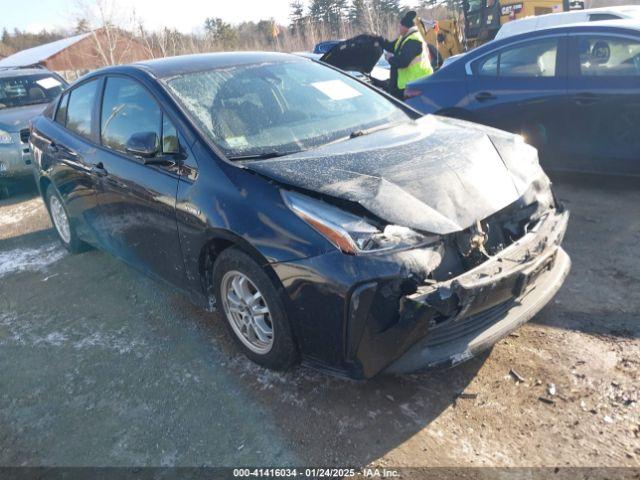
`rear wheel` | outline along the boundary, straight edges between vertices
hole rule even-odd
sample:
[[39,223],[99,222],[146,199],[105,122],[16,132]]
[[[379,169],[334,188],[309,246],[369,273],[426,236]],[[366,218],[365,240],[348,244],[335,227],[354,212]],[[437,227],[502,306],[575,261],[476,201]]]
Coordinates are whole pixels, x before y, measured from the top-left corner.
[[284,370],[296,363],[298,356],[296,347],[281,296],[275,284],[260,265],[248,255],[236,248],[229,248],[221,253],[216,260],[213,270],[213,285],[219,311],[224,318],[233,337],[247,357],[262,366],[278,370]]
[[86,244],[79,239],[69,217],[65,206],[60,196],[52,185],[49,185],[46,191],[46,204],[53,224],[60,240],[67,250],[73,253],[78,253],[86,249]]

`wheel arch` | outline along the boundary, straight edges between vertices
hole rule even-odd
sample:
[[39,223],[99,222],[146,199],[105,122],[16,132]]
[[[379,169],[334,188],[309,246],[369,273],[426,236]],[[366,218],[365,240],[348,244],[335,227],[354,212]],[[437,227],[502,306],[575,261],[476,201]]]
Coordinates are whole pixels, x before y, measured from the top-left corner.
[[[234,233],[224,230],[215,230],[209,233],[209,238],[200,250],[198,263],[200,280],[203,290],[211,303],[213,284],[212,277],[214,264],[219,255],[224,251],[230,248],[236,248],[249,256],[261,266],[272,281],[279,292],[283,293],[284,288],[279,278],[265,256],[248,241]],[[283,302],[287,298],[283,295]],[[210,307],[214,306],[210,303]]]

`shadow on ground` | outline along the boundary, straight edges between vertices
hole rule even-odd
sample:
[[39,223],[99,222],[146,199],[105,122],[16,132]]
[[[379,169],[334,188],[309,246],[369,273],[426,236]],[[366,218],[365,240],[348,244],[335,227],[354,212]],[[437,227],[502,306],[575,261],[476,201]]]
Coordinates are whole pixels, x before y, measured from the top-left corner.
[[[66,465],[158,465],[347,464],[366,465],[415,435],[453,404],[456,394],[463,391],[481,368],[485,356],[452,370],[399,377],[385,376],[364,383],[341,379],[300,367],[286,373],[269,372],[248,361],[231,341],[221,320],[196,308],[179,294],[140,275],[112,257],[97,251],[71,256],[55,243],[55,234],[49,229],[0,241],[0,254],[18,248],[47,252],[28,269],[5,272],[2,278],[2,312],[0,316],[0,426],[0,464]],[[57,259],[48,263],[47,256]]]
[[[427,438],[455,437],[449,448],[432,449],[427,460],[432,464],[458,464],[460,452],[451,452],[461,434],[468,439],[460,448],[469,448],[469,424],[463,424],[468,400],[453,401],[459,391],[476,389],[479,375],[485,390],[471,414],[487,415],[474,424],[480,437],[485,424],[495,423],[509,399],[492,400],[492,391],[513,392],[516,387],[505,375],[518,358],[506,358],[497,371],[485,372],[485,355],[451,370],[396,377],[382,377],[366,382],[343,380],[300,367],[284,374],[267,371],[247,361],[228,338],[224,324],[215,316],[198,310],[175,291],[145,278],[98,250],[70,256],[57,243],[48,223],[37,220],[26,233],[0,241],[0,253],[16,258],[20,248],[31,251],[29,269],[7,261],[0,277],[0,465],[215,465],[366,465],[422,433],[420,444]],[[596,198],[588,190],[565,185],[558,191],[574,214],[565,246],[573,259],[573,273],[553,303],[532,321],[540,324],[599,335],[638,336],[637,313],[640,309],[637,250],[640,215],[614,215],[624,194],[624,205],[640,205],[639,192],[602,191]],[[534,397],[530,404],[522,402],[502,423],[509,430],[522,416],[523,408],[542,408]],[[452,409],[463,425],[439,423],[441,416]],[[494,453],[497,446],[480,439],[477,444]],[[519,350],[532,363],[537,351]],[[428,455],[412,448],[407,464],[419,455]],[[493,430],[488,435],[501,439],[502,434]]]

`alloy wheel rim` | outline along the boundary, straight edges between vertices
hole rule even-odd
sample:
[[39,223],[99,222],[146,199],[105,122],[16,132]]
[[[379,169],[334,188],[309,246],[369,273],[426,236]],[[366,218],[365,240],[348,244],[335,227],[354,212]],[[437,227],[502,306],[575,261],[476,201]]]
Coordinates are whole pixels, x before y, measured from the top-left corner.
[[50,210],[52,219],[58,233],[65,243],[69,244],[71,239],[70,228],[68,218],[61,202],[56,196],[52,196],[50,202]]
[[263,355],[269,352],[273,345],[274,336],[273,325],[269,308],[265,298],[253,282],[245,275],[238,271],[228,271],[223,277],[221,283],[221,299],[226,316],[234,332],[244,345],[255,353]]

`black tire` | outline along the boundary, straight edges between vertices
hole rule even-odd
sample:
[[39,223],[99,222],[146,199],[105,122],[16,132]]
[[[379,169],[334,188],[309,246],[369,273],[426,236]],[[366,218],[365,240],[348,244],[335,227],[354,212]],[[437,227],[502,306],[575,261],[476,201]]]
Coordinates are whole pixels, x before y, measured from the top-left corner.
[[[60,241],[67,250],[72,253],[79,253],[88,249],[88,245],[79,238],[73,225],[73,223],[69,217],[64,202],[54,187],[50,184],[46,189],[45,198],[47,208],[55,231]],[[54,220],[51,209],[52,199],[55,197],[61,204],[69,224],[69,240],[65,239],[58,229]]]
[[[216,300],[216,308],[224,320],[231,335],[236,343],[248,358],[260,365],[273,370],[286,370],[298,362],[298,353],[279,288],[275,284],[260,265],[251,256],[236,248],[232,247],[222,251],[214,263],[212,279],[214,292]],[[231,324],[232,320],[226,312],[221,291],[223,278],[229,272],[239,272],[248,278],[261,293],[269,309],[269,321],[273,331],[273,340],[269,351],[265,353],[256,353],[246,346]]]

